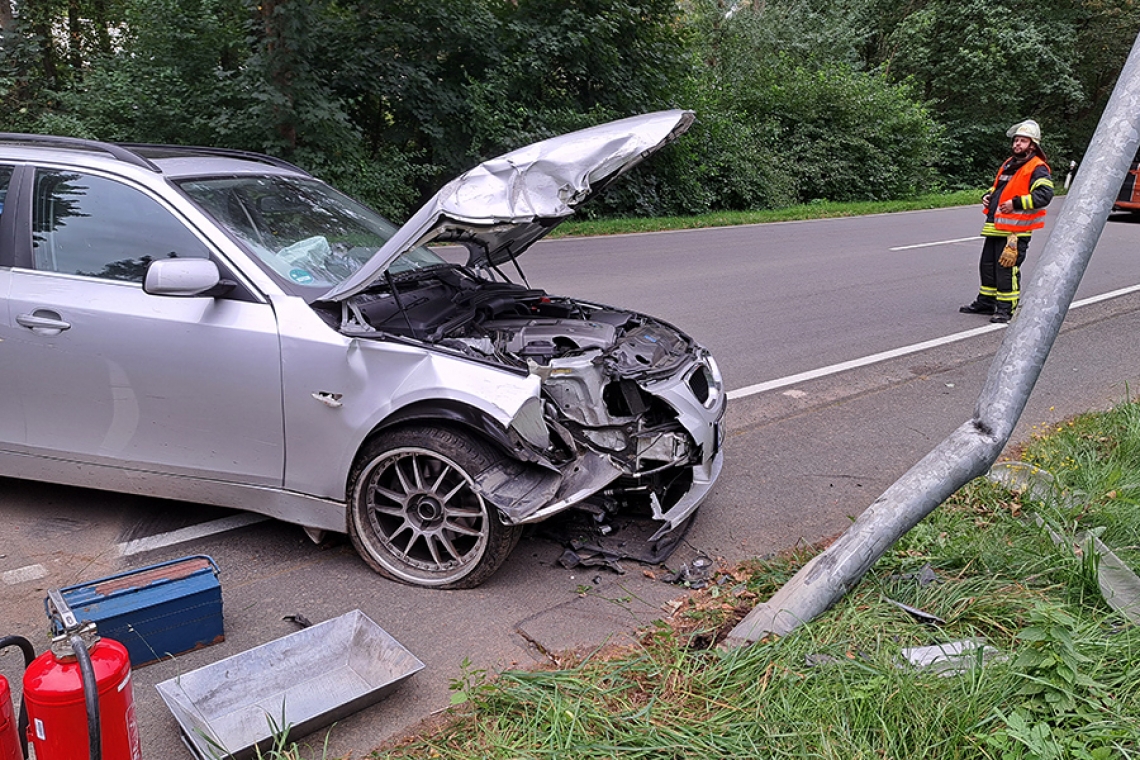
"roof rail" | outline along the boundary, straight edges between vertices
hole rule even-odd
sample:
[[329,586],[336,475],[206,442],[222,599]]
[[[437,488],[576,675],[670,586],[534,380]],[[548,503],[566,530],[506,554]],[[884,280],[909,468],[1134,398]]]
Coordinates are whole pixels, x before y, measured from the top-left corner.
[[22,133],[0,133],[0,142],[19,143],[50,146],[75,149],[84,149],[104,152],[121,161],[135,165],[156,172],[161,172],[158,166],[144,157],[120,145],[92,140],[79,138]]
[[188,155],[239,158],[306,174],[310,173],[293,164],[270,155],[236,149],[144,143],[111,143],[80,138],[24,133],[0,133],[0,142],[17,143],[99,151],[106,153],[121,161],[160,173],[161,169],[145,155],[150,153],[151,157]]
[[310,173],[289,162],[271,155],[237,149],[208,147],[158,144],[128,143],[118,143],[119,146],[135,151],[141,156],[152,152],[156,158],[161,153],[167,153],[172,156],[185,155],[227,157],[244,159],[298,172],[306,175]]

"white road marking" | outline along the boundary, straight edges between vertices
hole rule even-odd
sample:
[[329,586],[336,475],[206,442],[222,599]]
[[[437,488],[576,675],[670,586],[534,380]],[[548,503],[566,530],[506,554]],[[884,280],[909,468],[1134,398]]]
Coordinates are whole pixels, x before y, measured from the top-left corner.
[[975,235],[971,237],[931,242],[894,247],[887,249],[891,251],[897,251],[921,248],[972,241],[980,239],[981,235]]
[[35,564],[3,572],[0,577],[4,584],[9,585],[13,585],[39,579],[46,577],[49,573],[46,567],[41,564]]
[[118,555],[123,557],[197,539],[265,521],[270,518],[254,513],[242,513],[165,533],[138,539],[118,544]]
[[[945,345],[963,340],[1007,327],[1007,324],[988,324],[982,327],[907,346],[902,347],[786,377],[748,386],[727,393],[729,399],[742,398],[835,374],[848,370],[866,366]],[[1140,284],[1073,302],[1069,309],[1074,309],[1140,291]]]

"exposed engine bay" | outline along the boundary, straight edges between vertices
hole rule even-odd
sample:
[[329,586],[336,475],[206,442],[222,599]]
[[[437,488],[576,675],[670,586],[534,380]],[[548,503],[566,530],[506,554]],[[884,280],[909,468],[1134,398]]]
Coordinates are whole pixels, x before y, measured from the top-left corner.
[[592,498],[591,505],[609,510],[640,504],[659,517],[692,486],[691,468],[705,456],[670,404],[652,391],[653,384],[680,376],[699,405],[708,401],[715,381],[703,359],[707,355],[693,340],[669,325],[642,314],[559,297],[518,284],[486,279],[468,268],[452,264],[439,264],[395,274],[340,304],[321,304],[326,320],[338,319],[340,331],[359,337],[380,333],[427,343],[483,361],[490,361],[532,372],[542,379],[544,413],[552,444],[542,455],[556,465],[574,460],[583,448],[605,455],[624,473],[603,493]]

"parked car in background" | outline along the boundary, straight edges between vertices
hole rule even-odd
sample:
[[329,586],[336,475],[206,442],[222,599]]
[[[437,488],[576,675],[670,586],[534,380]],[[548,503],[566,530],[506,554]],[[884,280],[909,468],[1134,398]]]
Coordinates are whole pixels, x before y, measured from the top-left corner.
[[[0,134],[0,289],[6,303],[0,330],[0,475],[239,508],[299,524],[315,539],[327,531],[346,533],[369,566],[398,582],[441,588],[473,587],[488,578],[510,554],[524,526],[573,508],[603,516],[638,510],[660,523],[656,539],[685,524],[708,494],[721,470],[725,395],[717,365],[707,351],[679,329],[645,314],[544,292],[525,283],[517,257],[592,196],[688,128],[692,112],[668,111],[626,119],[544,141],[485,162],[445,186],[401,228],[294,166],[267,156],[219,149],[116,144],[34,135]],[[451,263],[426,246],[431,242],[464,246],[466,262]]]
[[1134,213],[1140,213],[1140,183],[1137,182],[1140,175],[1140,152],[1133,159],[1121,187],[1120,191],[1114,204],[1113,210],[1128,211]]

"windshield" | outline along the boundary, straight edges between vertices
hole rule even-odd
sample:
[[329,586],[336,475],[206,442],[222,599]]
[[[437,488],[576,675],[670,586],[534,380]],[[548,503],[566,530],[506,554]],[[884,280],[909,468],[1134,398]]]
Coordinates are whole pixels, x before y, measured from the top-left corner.
[[[315,297],[353,274],[396,232],[397,227],[366,207],[314,179],[284,176],[242,176],[179,181],[179,186],[217,221],[245,244],[265,268],[291,284],[303,288],[302,292]],[[388,268],[393,275],[407,271],[446,263],[442,258],[421,246],[409,250]]]

